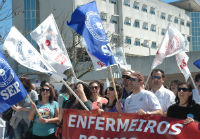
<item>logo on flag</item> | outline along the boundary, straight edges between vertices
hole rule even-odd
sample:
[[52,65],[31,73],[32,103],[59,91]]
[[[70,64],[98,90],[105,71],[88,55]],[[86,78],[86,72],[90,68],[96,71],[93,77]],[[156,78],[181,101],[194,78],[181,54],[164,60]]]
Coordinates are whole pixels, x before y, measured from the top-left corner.
[[31,33],[31,37],[36,41],[40,48],[40,51],[42,56],[58,73],[62,73],[66,70],[72,67],[72,65],[66,50],[66,48],[64,44],[60,34],[55,20],[53,16],[53,14],[51,14],[32,32]]
[[178,53],[176,56],[176,58],[177,64],[181,72],[184,75],[186,82],[191,74],[187,65],[187,63],[189,59],[189,58],[185,52],[180,52],[182,53]]
[[1,113],[6,110],[13,105],[25,98],[27,94],[27,92],[23,86],[14,72],[10,66],[7,62],[2,54],[0,52],[0,105],[0,113]]
[[93,64],[95,63],[99,65],[100,64],[101,66],[105,64],[107,66],[112,65],[116,63],[110,47],[108,39],[104,30],[100,16],[99,16],[97,8],[96,3],[95,1],[89,3],[78,7],[73,13],[71,17],[71,21],[68,23],[67,21],[67,25],[72,28],[72,29],[83,37],[86,44],[86,48],[90,56],[92,55],[91,59],[93,60],[95,58],[92,57],[95,57],[96,57],[97,61],[103,62],[104,64],[93,62]]

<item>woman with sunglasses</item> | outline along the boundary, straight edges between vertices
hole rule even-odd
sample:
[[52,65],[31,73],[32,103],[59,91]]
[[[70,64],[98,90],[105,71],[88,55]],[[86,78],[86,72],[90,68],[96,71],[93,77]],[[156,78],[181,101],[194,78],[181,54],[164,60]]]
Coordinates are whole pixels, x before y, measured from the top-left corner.
[[[52,87],[48,85],[45,85],[40,89],[39,100],[35,105],[33,102],[32,106],[32,110],[29,113],[29,120],[32,121],[33,119],[33,127],[32,129],[33,139],[56,139],[55,135],[57,122],[59,122],[59,116],[58,118],[59,111],[59,107],[57,102],[53,100],[54,98],[53,93],[53,89]],[[40,116],[40,118],[36,112],[36,108],[38,109]]]
[[[114,88],[112,87],[108,87],[105,92],[106,98],[108,98],[108,103],[105,105],[103,105],[103,110],[106,112],[122,112],[122,106],[120,102],[118,101],[117,100],[115,95]],[[121,86],[122,85],[116,84],[116,89],[118,97],[118,99],[120,99],[122,95],[122,90],[123,90]]]
[[102,109],[102,105],[104,105],[108,103],[108,101],[105,97],[104,99],[104,87],[102,83],[96,80],[97,81],[94,81],[90,82],[89,87],[91,91],[91,95],[90,98],[92,101],[92,108],[93,110]]
[[200,105],[196,104],[194,100],[192,98],[192,89],[193,89],[191,85],[187,83],[180,83],[178,86],[178,93],[175,100],[176,102],[176,103],[170,106],[167,111],[167,116],[170,117],[181,119],[185,119],[184,122],[184,124],[187,124],[194,121],[195,120],[200,121]]

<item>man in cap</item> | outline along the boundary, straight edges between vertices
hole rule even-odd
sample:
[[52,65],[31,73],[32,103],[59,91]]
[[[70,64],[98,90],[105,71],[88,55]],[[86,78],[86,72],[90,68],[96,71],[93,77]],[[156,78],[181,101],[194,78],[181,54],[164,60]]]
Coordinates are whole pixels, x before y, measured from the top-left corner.
[[160,104],[157,98],[154,94],[149,91],[145,90],[143,86],[144,84],[144,78],[142,74],[138,72],[134,72],[129,75],[130,78],[128,80],[128,85],[132,87],[132,94],[126,98],[125,103],[123,111],[126,113],[136,113],[140,115],[149,114],[157,114],[162,115],[162,112]]

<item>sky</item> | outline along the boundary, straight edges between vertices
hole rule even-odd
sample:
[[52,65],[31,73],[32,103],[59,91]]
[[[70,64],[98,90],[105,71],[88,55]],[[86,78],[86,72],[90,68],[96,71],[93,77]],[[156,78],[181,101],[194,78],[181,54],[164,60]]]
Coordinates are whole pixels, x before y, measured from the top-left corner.
[[[1,21],[0,22],[0,40],[2,35],[3,39],[9,31],[12,25],[12,17],[11,15],[8,19]],[[5,16],[2,16],[6,14],[9,12],[11,13],[12,11],[11,12],[12,8],[12,0],[6,0],[6,2],[2,9],[0,11],[0,19]],[[0,0],[0,5],[2,1],[3,0]],[[0,44],[0,48],[1,50],[1,46]]]

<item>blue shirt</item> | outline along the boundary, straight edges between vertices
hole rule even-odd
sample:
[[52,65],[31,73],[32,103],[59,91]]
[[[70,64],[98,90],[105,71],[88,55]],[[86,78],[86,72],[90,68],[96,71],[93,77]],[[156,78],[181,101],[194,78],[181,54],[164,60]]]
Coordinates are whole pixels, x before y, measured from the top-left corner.
[[[40,136],[47,136],[56,132],[56,123],[50,123],[44,124],[38,121],[39,119],[39,117],[36,113],[36,116],[34,120],[33,127],[33,135]],[[48,119],[53,118],[55,114],[55,110],[59,107],[58,103],[55,101],[51,102],[53,103],[47,103],[49,104],[42,105],[38,103],[37,106],[38,110],[42,117]]]

